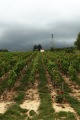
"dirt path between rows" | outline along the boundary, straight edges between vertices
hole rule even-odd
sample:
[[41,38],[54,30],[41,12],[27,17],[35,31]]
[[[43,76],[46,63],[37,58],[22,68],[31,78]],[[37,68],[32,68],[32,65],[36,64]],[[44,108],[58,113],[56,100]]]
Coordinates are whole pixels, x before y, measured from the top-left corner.
[[0,102],[0,114],[4,114],[9,107],[13,104],[14,104],[14,102],[10,102],[6,101],[7,102],[2,101],[4,102]]
[[73,92],[69,94],[74,97],[80,101],[80,86],[73,81],[69,79],[71,78],[66,77],[65,75],[61,74],[61,75],[64,80],[68,85],[69,87],[72,91]]
[[9,107],[16,102],[14,102],[14,97],[18,96],[17,95],[17,93],[16,88],[20,86],[20,82],[24,75],[27,69],[27,64],[22,70],[20,73],[20,75],[17,79],[13,87],[9,90],[8,88],[4,91],[0,97],[0,113],[4,114]]
[[37,113],[35,114],[38,114],[38,109],[40,105],[40,99],[38,91],[38,84],[39,84],[37,79],[39,76],[37,73],[35,78],[36,78],[34,85],[35,86],[33,86],[29,89],[26,91],[26,95],[22,104],[20,104],[20,107],[24,109],[27,109],[29,111],[27,113],[28,117],[32,118],[32,115],[31,117],[29,113],[32,109],[33,110]]
[[59,104],[61,103],[56,103],[55,99],[57,95],[57,89],[56,88],[54,89],[52,84],[51,77],[48,72],[47,70],[46,72],[46,77],[48,82],[48,86],[52,100],[52,105],[55,110],[55,112],[65,111],[66,112],[70,112],[74,113],[75,116],[77,120],[80,120],[80,118],[75,111],[70,105],[67,101],[65,103]]

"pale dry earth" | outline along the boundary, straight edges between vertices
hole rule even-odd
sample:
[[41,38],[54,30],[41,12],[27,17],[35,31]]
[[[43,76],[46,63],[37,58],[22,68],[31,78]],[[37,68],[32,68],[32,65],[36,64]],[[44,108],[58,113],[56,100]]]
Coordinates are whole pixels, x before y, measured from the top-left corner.
[[13,102],[0,102],[0,114],[4,114],[11,105],[15,103]]
[[67,83],[69,87],[72,91],[70,94],[70,95],[75,97],[76,99],[80,101],[80,86],[73,81],[69,78],[62,74],[62,76],[65,82]]
[[46,71],[46,75],[48,82],[48,87],[50,91],[50,93],[52,100],[52,105],[55,110],[55,112],[65,111],[66,112],[72,112],[75,116],[77,120],[80,120],[80,118],[75,111],[66,100],[63,104],[62,102],[62,104],[56,103],[55,99],[57,95],[57,89],[55,88],[54,90],[54,87],[52,85],[51,77],[48,72],[49,71]]

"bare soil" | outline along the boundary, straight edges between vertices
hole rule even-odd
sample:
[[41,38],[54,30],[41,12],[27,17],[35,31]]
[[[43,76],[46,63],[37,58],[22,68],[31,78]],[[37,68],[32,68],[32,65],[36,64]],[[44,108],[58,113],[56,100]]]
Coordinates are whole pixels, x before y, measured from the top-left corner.
[[34,86],[26,91],[26,95],[24,99],[24,102],[19,106],[22,108],[24,108],[28,110],[27,114],[31,119],[31,115],[30,117],[29,113],[32,109],[33,110],[37,113],[35,114],[38,114],[38,109],[40,105],[40,99],[38,91],[38,86],[39,82],[38,81],[39,75],[40,74],[36,73]]
[[12,89],[9,91],[7,88],[0,97],[0,102],[4,102],[9,101],[7,102],[13,101],[14,96],[16,95],[16,91],[15,91]]
[[39,93],[38,95],[38,90],[36,89],[29,89],[26,93],[26,95],[24,101],[20,106],[20,107],[30,110],[28,111],[33,110],[37,113],[38,107],[39,109],[40,102]]
[[0,102],[0,114],[4,114],[11,105],[15,103],[13,102]]
[[57,95],[57,88],[54,89],[54,87],[52,85],[51,77],[48,72],[47,70],[46,72],[46,76],[48,83],[48,87],[50,91],[50,93],[52,100],[52,105],[55,110],[55,112],[65,111],[66,112],[70,112],[74,113],[75,116],[77,120],[80,120],[80,118],[75,111],[65,99],[64,103],[60,104],[61,103],[56,103],[55,99]]
[[72,96],[73,96],[80,101],[80,86],[78,85],[73,81],[69,78],[62,74],[62,76],[64,80],[68,85],[69,87],[72,91],[73,92],[69,94]]
[[5,73],[1,78],[0,76],[0,84],[3,80],[7,80],[9,77],[9,72]]

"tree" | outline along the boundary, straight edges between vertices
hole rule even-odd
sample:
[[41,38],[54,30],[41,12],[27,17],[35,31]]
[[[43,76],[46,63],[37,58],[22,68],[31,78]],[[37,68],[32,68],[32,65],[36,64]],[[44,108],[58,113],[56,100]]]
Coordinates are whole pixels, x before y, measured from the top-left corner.
[[41,44],[37,44],[39,45],[34,45],[33,48],[34,52],[36,50],[40,51],[42,48]]
[[37,47],[39,51],[42,49],[41,43],[40,45],[39,43]]
[[74,44],[75,44],[78,50],[80,50],[80,33],[79,31],[77,39]]
[[8,50],[6,49],[0,49],[0,52],[8,52]]
[[38,50],[38,46],[36,45],[34,45],[33,48],[34,52],[36,50]]

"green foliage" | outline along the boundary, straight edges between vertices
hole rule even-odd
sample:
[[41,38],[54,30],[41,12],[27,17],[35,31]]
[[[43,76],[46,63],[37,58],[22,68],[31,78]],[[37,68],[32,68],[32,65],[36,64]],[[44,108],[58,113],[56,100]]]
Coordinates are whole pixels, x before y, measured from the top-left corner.
[[38,57],[36,57],[33,63],[32,68],[30,72],[29,81],[30,82],[33,84],[34,84],[35,74],[37,70],[38,66]]
[[[12,87],[18,90],[16,95],[17,95],[14,99],[14,100],[18,105],[14,105],[7,110],[5,114],[1,115],[0,113],[0,120],[26,120],[24,119],[33,120],[41,120],[39,119],[48,120],[60,119],[71,120],[71,119],[75,120],[75,118],[73,114],[68,112],[62,112],[56,113],[54,109],[52,107],[52,100],[50,94],[50,88],[48,88],[48,85],[46,77],[47,77],[45,73],[46,73],[46,69],[50,74],[52,83],[56,82],[55,83],[60,87],[63,81],[64,81],[61,76],[63,72],[61,71],[64,71],[64,74],[69,75],[71,79],[75,81],[76,83],[80,85],[80,81],[78,80],[77,79],[77,74],[80,70],[80,55],[75,54],[76,52],[73,54],[70,52],[60,51],[62,52],[48,52],[48,51],[42,54],[40,52],[36,52],[40,54],[39,55],[34,52],[33,56],[32,53],[27,54],[25,53],[3,53],[5,54],[0,53],[0,71],[1,77],[6,72],[10,73],[9,74],[9,76],[7,80],[2,80],[0,84],[0,95],[7,89]],[[29,86],[29,83],[33,83],[34,86],[35,76],[36,72],[40,73],[39,74],[39,78],[38,76],[39,82],[38,88],[40,99],[40,105],[38,111],[39,114],[36,114],[35,111],[31,110],[29,113],[31,117],[32,116],[30,119],[26,114],[28,110],[23,109],[18,106],[20,105],[19,104],[23,102],[25,95],[25,91],[32,86]],[[64,83],[63,90],[64,94],[59,94],[56,98],[56,102],[60,103],[64,102],[63,101],[65,97],[66,99],[75,110],[79,116],[80,114],[80,102],[76,99],[68,94],[68,93],[72,92],[71,90],[65,82]],[[17,87],[13,87],[18,77],[19,78],[20,78],[19,74],[23,75],[22,74],[24,75],[22,79],[20,79],[21,84]],[[23,68],[26,70],[25,73],[20,72]],[[24,68],[27,63],[28,65],[27,69]],[[35,58],[34,57],[34,55],[38,55]],[[34,59],[32,60],[33,57]],[[4,79],[4,76],[3,77]]]
[[53,73],[53,69],[54,71],[57,67],[56,63],[51,61],[48,61],[47,65],[48,69],[52,71]]
[[17,97],[14,98],[14,99],[17,103],[21,103],[23,100],[25,96],[25,92],[21,91],[20,91],[17,96]]
[[68,93],[66,96],[67,101],[70,103],[70,104],[75,110],[80,117],[80,101],[79,101],[75,98],[74,97],[69,95]]
[[43,66],[42,59],[41,55],[38,62],[39,64],[38,70],[40,75],[39,82],[40,80],[39,87],[39,93],[41,101],[41,103],[39,107],[39,113],[37,120],[38,120],[38,118],[41,119],[42,119],[46,120],[47,117],[47,120],[52,120],[53,120],[54,116],[53,117],[54,109],[52,107],[52,102],[49,92],[47,85],[46,87],[47,80],[45,74],[45,70]]
[[73,81],[74,80],[75,80],[77,73],[76,74],[76,70],[71,64],[68,69],[68,73]]
[[64,94],[59,94],[61,95],[57,95],[56,98],[56,102],[58,103],[62,103],[64,98]]
[[55,120],[59,119],[60,120],[76,120],[76,119],[73,113],[69,112],[60,111],[60,112],[54,114],[54,116]]
[[67,72],[69,64],[68,61],[63,59],[62,65],[62,69],[64,72],[65,74]]
[[37,113],[33,110],[32,110],[29,112],[30,116],[33,116]]
[[20,108],[19,106],[15,104],[16,105],[11,106],[6,112],[5,114],[0,115],[0,120],[23,120],[28,116],[26,114],[27,110],[25,109]]
[[76,42],[74,43],[77,47],[78,50],[80,50],[80,33],[79,31]]

